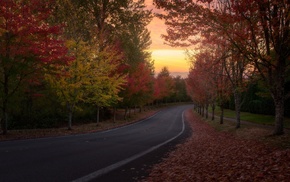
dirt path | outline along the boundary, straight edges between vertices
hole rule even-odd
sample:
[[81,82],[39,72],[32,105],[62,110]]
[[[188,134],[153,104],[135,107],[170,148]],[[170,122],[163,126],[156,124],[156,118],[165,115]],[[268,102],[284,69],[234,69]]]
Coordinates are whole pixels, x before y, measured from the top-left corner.
[[155,166],[152,170],[149,177],[143,181],[154,182],[165,181],[169,182],[182,181],[262,181],[290,181],[290,149],[283,149],[269,146],[258,141],[239,138],[228,132],[219,132],[214,129],[207,123],[202,120],[198,114],[188,111],[186,114],[186,119],[190,124],[194,134],[184,143],[179,145],[176,150],[169,154],[169,156],[161,163]]

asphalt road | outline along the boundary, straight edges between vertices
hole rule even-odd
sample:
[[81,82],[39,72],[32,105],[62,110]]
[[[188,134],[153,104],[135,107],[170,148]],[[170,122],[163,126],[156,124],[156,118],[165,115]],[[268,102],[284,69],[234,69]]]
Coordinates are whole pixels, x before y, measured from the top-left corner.
[[[88,134],[25,140],[0,142],[0,181],[7,182],[27,181],[31,182],[36,181],[50,181],[59,182],[74,181],[78,182],[83,181],[100,181],[103,177],[103,181],[110,180],[110,174],[118,173],[123,167],[132,169],[132,165],[146,165],[146,161],[152,162],[152,154],[158,156],[158,151],[168,145],[177,141],[186,131],[186,125],[182,116],[183,111],[192,107],[192,105],[187,105],[183,106],[176,106],[164,109],[148,119],[123,127],[107,131]],[[119,181],[124,181],[118,177]]]

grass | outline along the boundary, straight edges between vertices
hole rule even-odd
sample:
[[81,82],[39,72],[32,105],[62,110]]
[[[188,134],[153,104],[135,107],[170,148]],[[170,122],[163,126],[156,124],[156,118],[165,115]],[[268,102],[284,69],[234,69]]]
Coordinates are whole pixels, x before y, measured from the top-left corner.
[[[275,116],[269,115],[255,114],[247,112],[241,112],[240,114],[241,120],[246,121],[247,121],[258,124],[267,125],[274,125],[275,121]],[[233,110],[225,109],[224,112],[224,117],[227,118],[235,118],[235,111]],[[285,128],[290,128],[290,118],[285,118],[284,123]],[[215,115],[219,116],[221,112],[219,107],[217,107],[215,111]],[[211,109],[209,109],[209,112],[211,112]]]
[[[235,136],[243,139],[256,140],[260,141],[268,145],[281,148],[288,149],[290,148],[290,119],[288,118],[285,119],[285,128],[288,128],[283,135],[278,136],[272,135],[274,129],[274,120],[275,120],[274,116],[254,114],[245,112],[241,112],[241,121],[249,121],[241,124],[241,128],[235,129],[236,123],[226,118],[235,118],[235,111],[230,110],[226,109],[224,112],[225,115],[224,124],[219,124],[219,117],[215,117],[215,121],[212,121],[211,118],[203,119],[218,131],[221,132],[227,132],[232,134]],[[220,115],[220,109],[217,109],[216,115]],[[261,125],[254,125],[250,123],[255,123]],[[268,125],[273,127],[267,127],[264,125]]]

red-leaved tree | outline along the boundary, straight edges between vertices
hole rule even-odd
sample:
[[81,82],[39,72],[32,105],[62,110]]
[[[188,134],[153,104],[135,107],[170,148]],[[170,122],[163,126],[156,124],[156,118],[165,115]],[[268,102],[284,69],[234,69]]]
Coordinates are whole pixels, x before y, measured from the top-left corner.
[[154,86],[154,98],[158,104],[158,101],[162,101],[162,100],[166,102],[166,100],[170,95],[174,93],[174,81],[167,67],[163,67],[162,69],[155,79]]
[[[152,100],[153,90],[153,80],[152,71],[148,63],[146,62],[140,62],[135,69],[131,69],[131,71],[128,75],[127,84],[123,93],[124,100],[123,101],[127,106],[132,107],[139,106],[141,111],[142,106],[143,106]],[[125,118],[128,117],[126,116],[127,112],[127,111],[125,113]]]
[[54,2],[50,0],[45,1],[33,0],[28,1],[24,0],[2,0],[0,3],[0,89],[2,117],[1,116],[3,134],[7,133],[7,117],[9,110],[9,102],[22,85],[27,84],[33,80],[42,80],[41,75],[45,72],[50,71],[50,65],[57,64],[65,64],[70,60],[66,57],[65,57],[67,50],[62,41],[57,38],[60,33],[60,26],[51,26],[48,22],[51,13],[50,4]]
[[[290,9],[290,2],[287,0],[245,0],[241,1],[231,0],[196,0],[198,1],[186,0],[182,1],[178,0],[154,0],[155,6],[166,11],[158,16],[164,19],[167,26],[167,35],[163,36],[168,44],[176,46],[185,46],[197,43],[197,37],[212,37],[212,35],[226,41],[230,45],[233,58],[232,60],[241,65],[247,62],[247,65],[255,65],[254,69],[258,70],[260,77],[264,82],[272,96],[275,106],[275,126],[273,134],[279,135],[284,133],[283,129],[284,113],[284,101],[289,97],[289,93],[285,93],[285,84],[290,67],[290,63],[289,59],[290,53],[290,27],[290,21],[289,17]],[[247,68],[242,65],[239,73]]]

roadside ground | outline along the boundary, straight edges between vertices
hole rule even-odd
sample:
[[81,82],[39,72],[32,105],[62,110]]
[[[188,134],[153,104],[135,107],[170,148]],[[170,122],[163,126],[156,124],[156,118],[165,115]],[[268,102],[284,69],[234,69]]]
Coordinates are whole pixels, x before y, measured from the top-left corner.
[[124,115],[124,110],[119,109],[117,113],[116,119],[115,122],[111,119],[111,120],[102,121],[98,123],[92,121],[92,122],[85,124],[80,124],[74,125],[74,123],[73,122],[72,130],[68,130],[66,126],[64,127],[57,128],[39,129],[32,129],[14,130],[10,130],[9,129],[8,134],[4,135],[0,134],[0,141],[10,140],[29,139],[45,137],[63,136],[66,135],[80,134],[107,130],[126,125],[133,123],[151,116],[163,108],[164,107],[159,107],[140,112],[136,110],[137,111],[132,111],[129,118],[126,120],[123,119]]
[[186,119],[190,125],[192,130],[192,135],[183,143],[178,145],[176,149],[172,152],[160,163],[154,166],[150,173],[149,177],[142,181],[151,182],[168,181],[166,182],[185,181],[193,182],[200,181],[284,181],[286,182],[290,181],[290,141],[289,130],[282,136],[271,136],[272,128],[259,125],[253,125],[244,123],[240,129],[235,129],[235,123],[231,121],[227,121],[222,125],[218,124],[218,121],[210,121],[206,120],[193,111],[186,111]]
[[[192,135],[182,143],[177,145],[171,152],[165,155],[158,155],[165,157],[159,160],[160,163],[156,164],[146,172],[149,176],[140,176],[145,182],[162,181],[172,182],[177,181],[286,181],[290,181],[290,130],[286,129],[284,135],[278,136],[271,135],[273,128],[272,126],[256,124],[242,121],[241,129],[235,129],[235,124],[230,118],[226,118],[223,125],[219,124],[218,117],[213,121],[203,118],[192,110],[186,111],[186,121],[190,126],[192,131]],[[116,122],[110,121],[80,125],[73,125],[73,130],[69,130],[65,127],[61,128],[47,129],[21,130],[13,130],[9,131],[8,135],[0,135],[0,141],[22,139],[57,136],[86,133],[106,130],[129,124],[151,116],[163,108],[157,108],[140,113],[135,112],[128,121],[119,118]],[[134,169],[130,166],[130,170]]]

